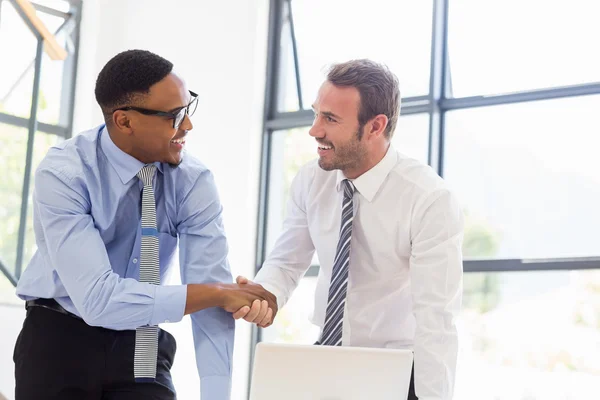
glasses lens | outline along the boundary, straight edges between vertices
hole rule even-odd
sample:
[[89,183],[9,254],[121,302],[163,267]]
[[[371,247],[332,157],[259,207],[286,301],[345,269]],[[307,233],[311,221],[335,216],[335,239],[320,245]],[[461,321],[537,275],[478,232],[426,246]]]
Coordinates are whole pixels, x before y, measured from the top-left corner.
[[188,116],[192,116],[195,112],[198,104],[198,97],[195,97],[192,101],[187,108],[187,110]]
[[186,108],[184,108],[180,110],[177,115],[174,122],[174,128],[177,129],[179,128],[185,117],[186,113]]

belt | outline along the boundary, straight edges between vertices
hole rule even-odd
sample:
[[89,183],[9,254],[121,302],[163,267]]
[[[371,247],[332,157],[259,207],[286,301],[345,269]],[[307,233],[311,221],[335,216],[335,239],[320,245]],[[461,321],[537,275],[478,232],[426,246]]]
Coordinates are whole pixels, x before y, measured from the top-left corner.
[[32,307],[40,307],[52,310],[81,320],[79,316],[69,312],[65,309],[53,299],[48,299],[38,298],[38,299],[26,301],[25,308],[28,309]]

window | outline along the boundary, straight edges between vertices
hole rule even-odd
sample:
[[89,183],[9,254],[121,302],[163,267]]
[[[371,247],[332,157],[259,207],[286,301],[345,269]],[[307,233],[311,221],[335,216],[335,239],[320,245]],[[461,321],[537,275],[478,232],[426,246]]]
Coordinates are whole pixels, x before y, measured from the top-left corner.
[[449,2],[448,39],[452,95],[458,97],[505,93],[595,82],[600,81],[600,54],[595,49],[595,40],[600,34],[600,28],[595,17],[600,14],[600,3],[583,0],[568,2],[549,2],[542,0],[531,0],[524,2],[516,0],[488,3],[475,0]]
[[[600,53],[593,51],[600,29],[595,20],[600,6],[584,0],[567,3],[551,3],[538,0],[525,3],[514,0],[484,5],[475,0],[455,2],[447,1],[373,0],[367,5],[339,1],[271,0],[267,88],[257,268],[261,265],[281,231],[291,180],[303,164],[316,157],[314,141],[308,134],[313,118],[310,106],[325,75],[323,68],[335,62],[362,57],[386,63],[401,81],[402,111],[392,144],[398,150],[429,165],[452,186],[463,206],[465,217],[464,265],[465,273],[464,305],[459,323],[461,342],[455,397],[463,399],[546,399],[583,398],[600,390],[597,344],[600,339],[599,277],[600,261],[597,233],[600,222],[599,125],[595,116],[600,106]],[[309,321],[318,271],[318,259],[315,255],[312,266],[273,326],[261,331],[258,340],[311,344],[318,333]],[[361,29],[371,11],[377,15],[377,29]]]
[[276,319],[271,326],[263,330],[262,341],[281,343],[306,344],[312,344],[318,339],[319,329],[314,325],[310,323],[311,316],[314,305],[314,295],[317,279],[316,277],[307,277],[302,279],[298,287],[286,305],[279,311]]
[[8,167],[5,174],[0,175],[0,196],[4,199],[0,204],[0,218],[4,221],[0,226],[0,270],[14,285],[36,249],[33,227],[32,195],[33,191],[33,177],[35,169],[50,147],[71,135],[73,102],[81,1],[48,0],[34,3],[36,14],[67,52],[65,60],[53,60],[44,51],[44,41],[20,8],[19,3],[0,0],[0,54],[10,56],[10,62],[0,62],[0,153],[0,158]]
[[429,136],[429,119],[427,114],[413,114],[400,117],[392,140],[392,145],[400,152],[410,157],[417,159],[423,163],[427,164],[428,160]]
[[36,57],[37,40],[34,34],[18,14],[13,3],[3,0],[0,4],[0,51],[3,56],[11,55],[11,62],[4,62],[0,63],[0,102],[0,112],[26,118],[30,116],[34,73],[31,67]]
[[[364,13],[364,4],[339,0],[296,0],[288,2],[283,0],[283,15],[281,35],[280,59],[281,89],[278,111],[284,112],[302,109],[309,109],[322,82],[324,69],[330,64],[354,58],[371,58],[380,60],[398,75],[404,96],[426,95],[429,90],[429,71],[431,36],[431,20],[433,5],[432,0],[412,1],[378,0],[370,1],[369,8],[386,11],[377,13],[373,20],[377,25],[376,29],[363,19]],[[299,62],[295,70],[295,60]],[[303,100],[300,106],[299,99]]]
[[1,259],[11,273],[11,277],[15,277],[15,270],[18,236],[20,223],[22,187],[25,173],[25,163],[28,137],[26,128],[18,127],[0,123],[0,157],[3,161],[3,165],[7,166],[7,173],[0,175],[0,195],[3,200],[0,204],[0,217],[3,222],[0,226],[0,249]]
[[595,113],[600,107],[600,96],[586,96],[461,110],[449,112],[446,121],[445,176],[464,203],[468,229],[472,232],[470,245],[486,241],[490,246],[473,248],[470,257],[537,259],[591,257],[600,255],[596,231],[600,225],[600,211],[596,208],[600,201],[600,161],[597,156],[597,150],[600,146],[600,137],[596,134],[600,129]]
[[540,271],[497,273],[478,273],[466,274],[463,301],[463,309],[458,323],[460,347],[455,394],[455,398],[464,399],[506,400],[521,399],[560,400],[570,398],[587,398],[592,393],[600,393],[600,346],[600,270],[586,271]]

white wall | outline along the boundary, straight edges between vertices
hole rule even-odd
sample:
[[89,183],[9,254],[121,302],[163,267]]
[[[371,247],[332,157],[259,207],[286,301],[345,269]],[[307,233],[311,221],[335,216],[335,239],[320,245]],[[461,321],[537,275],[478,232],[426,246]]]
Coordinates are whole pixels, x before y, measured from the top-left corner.
[[[259,177],[260,145],[265,75],[268,9],[268,0],[229,0],[225,1],[187,0],[85,0],[84,4],[75,108],[75,132],[81,131],[101,123],[101,115],[93,95],[96,76],[102,67],[112,56],[125,49],[140,48],[150,50],[172,61],[176,70],[186,81],[188,87],[200,94],[199,107],[193,120],[195,129],[188,136],[188,150],[199,157],[214,172],[224,208],[224,219],[230,246],[230,258],[233,274],[253,275]],[[199,388],[188,318],[181,323],[163,326],[178,338],[178,352],[173,370],[174,380],[180,399],[199,398]],[[238,322],[234,355],[233,399],[242,399],[246,397],[250,342],[250,326],[244,322]]]

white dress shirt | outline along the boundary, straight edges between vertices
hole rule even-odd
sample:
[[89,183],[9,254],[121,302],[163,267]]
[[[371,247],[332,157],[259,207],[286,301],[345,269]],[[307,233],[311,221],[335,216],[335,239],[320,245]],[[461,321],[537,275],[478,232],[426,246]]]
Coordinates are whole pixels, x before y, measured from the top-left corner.
[[[460,309],[462,294],[462,255],[463,215],[457,199],[450,193],[444,182],[430,167],[396,152],[391,146],[384,158],[375,166],[352,182],[356,187],[348,285],[343,328],[343,345],[351,346],[414,349],[415,393],[420,400],[450,400],[453,394],[458,346],[455,321]],[[309,267],[316,248],[320,265],[312,322],[323,329],[333,264],[340,229],[343,194],[341,183],[345,177],[341,171],[323,171],[315,160],[302,167],[293,181],[283,231],[255,280],[277,296],[279,307],[283,307]]]

